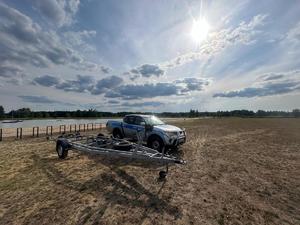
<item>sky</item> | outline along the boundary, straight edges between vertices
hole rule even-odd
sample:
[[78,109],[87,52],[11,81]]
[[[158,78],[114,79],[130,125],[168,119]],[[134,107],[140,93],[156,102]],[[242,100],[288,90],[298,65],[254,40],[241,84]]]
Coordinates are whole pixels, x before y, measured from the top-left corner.
[[193,108],[202,111],[210,111],[244,109],[253,110],[291,110],[300,107],[300,0],[283,1],[279,0],[228,0],[224,1],[204,0],[200,1],[178,0],[163,0],[159,1],[133,0],[120,1],[114,0],[0,0],[0,104],[7,110],[28,107],[34,110],[78,110],[95,109],[101,111],[128,111],[167,112],[188,111]]

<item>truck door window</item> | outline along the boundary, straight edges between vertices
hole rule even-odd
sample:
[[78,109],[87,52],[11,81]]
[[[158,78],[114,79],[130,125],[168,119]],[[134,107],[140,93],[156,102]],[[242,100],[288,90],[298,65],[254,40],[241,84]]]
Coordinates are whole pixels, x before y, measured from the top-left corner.
[[145,125],[145,123],[144,119],[140,117],[136,117],[135,120],[135,124],[138,125]]
[[132,116],[129,116],[125,117],[123,121],[128,124],[134,124],[134,119],[136,119]]

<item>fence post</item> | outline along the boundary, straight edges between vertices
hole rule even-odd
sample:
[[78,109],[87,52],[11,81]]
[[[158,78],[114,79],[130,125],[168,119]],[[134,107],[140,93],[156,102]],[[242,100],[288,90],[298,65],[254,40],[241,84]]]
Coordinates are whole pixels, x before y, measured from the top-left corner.
[[75,132],[76,134],[76,129],[77,125],[75,123]]
[[53,127],[51,126],[46,126],[46,135],[49,135],[49,127],[50,129],[50,135],[52,136]]
[[0,141],[2,141],[2,127],[0,130]]
[[17,128],[17,138],[18,138],[22,139],[22,128]]
[[37,137],[39,137],[39,127],[37,127]]
[[84,133],[86,129],[86,124],[84,124]]

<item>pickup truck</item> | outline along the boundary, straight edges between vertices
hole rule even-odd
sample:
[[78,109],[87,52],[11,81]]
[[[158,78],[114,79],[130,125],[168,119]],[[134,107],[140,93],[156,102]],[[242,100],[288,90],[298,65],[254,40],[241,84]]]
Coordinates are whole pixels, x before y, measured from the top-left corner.
[[175,126],[166,124],[159,119],[155,116],[151,115],[131,114],[127,115],[123,118],[123,122],[109,120],[106,125],[108,132],[112,134],[116,138],[120,139],[125,138],[137,140],[137,133],[142,131],[143,142],[147,144],[147,146],[153,149],[157,150],[161,152],[163,148],[176,147],[186,142],[186,133],[184,129],[181,129]]

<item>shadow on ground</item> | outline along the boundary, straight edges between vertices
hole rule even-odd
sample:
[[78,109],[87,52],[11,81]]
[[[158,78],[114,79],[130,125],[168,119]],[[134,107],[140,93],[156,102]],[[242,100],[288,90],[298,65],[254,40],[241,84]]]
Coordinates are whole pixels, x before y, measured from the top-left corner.
[[42,158],[37,155],[33,155],[33,159],[34,165],[44,173],[50,181],[61,188],[63,187],[66,193],[70,189],[81,194],[91,194],[96,198],[101,200],[99,207],[92,207],[88,206],[81,210],[80,216],[77,224],[84,224],[88,221],[97,224],[101,219],[104,214],[109,207],[120,206],[124,209],[128,208],[138,208],[141,213],[139,221],[141,225],[150,213],[164,214],[168,214],[175,219],[182,218],[182,213],[179,208],[168,203],[168,200],[160,198],[159,196],[165,185],[165,181],[159,183],[160,187],[158,191],[151,191],[138,182],[136,178],[119,167],[124,164],[120,161],[112,166],[111,162],[105,161],[109,166],[108,172],[101,173],[84,182],[76,181],[68,177],[65,172],[56,168],[56,164],[62,162],[58,159],[50,158]]

